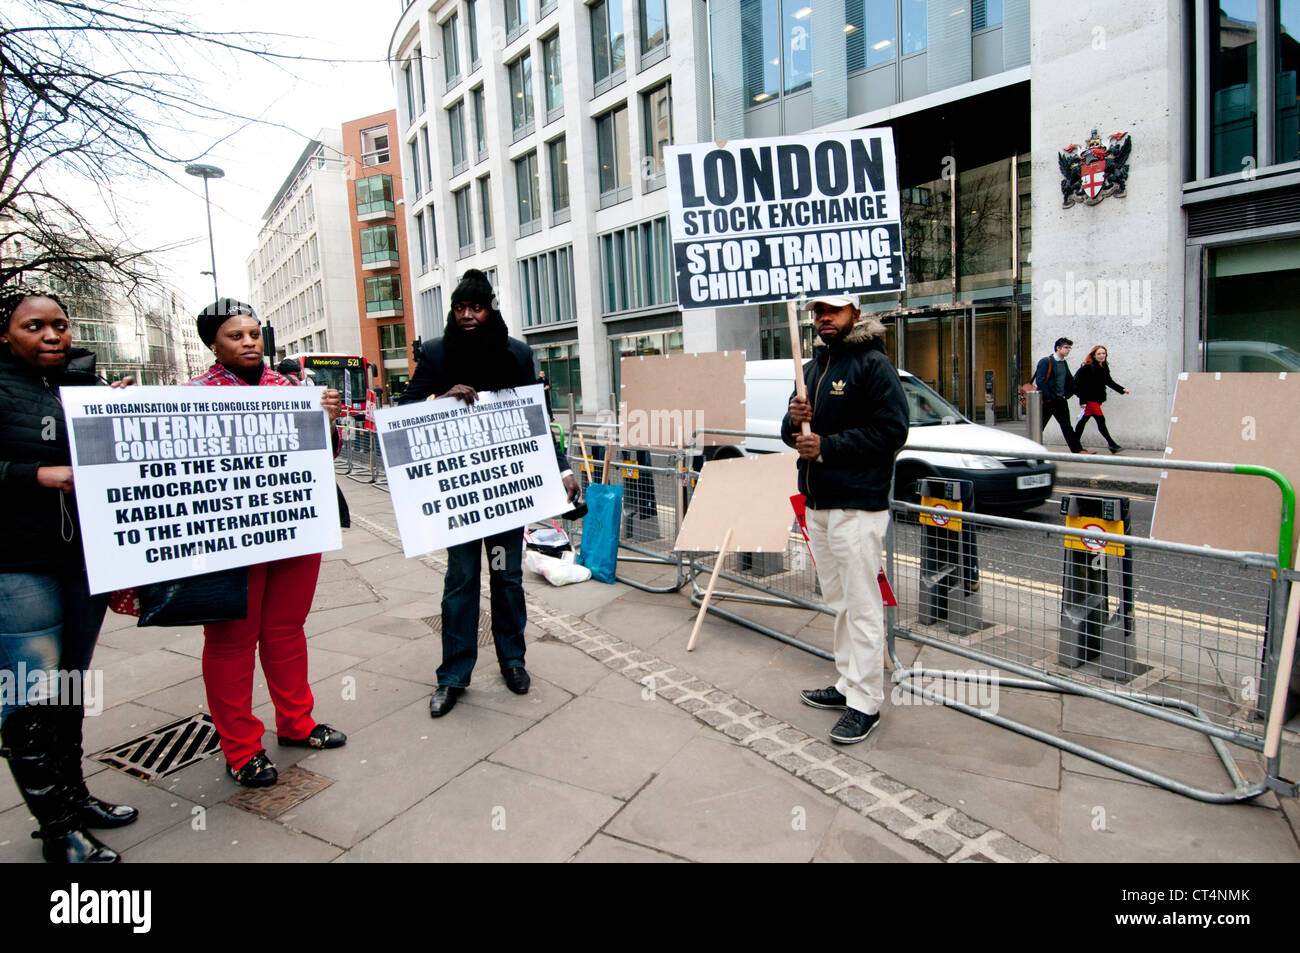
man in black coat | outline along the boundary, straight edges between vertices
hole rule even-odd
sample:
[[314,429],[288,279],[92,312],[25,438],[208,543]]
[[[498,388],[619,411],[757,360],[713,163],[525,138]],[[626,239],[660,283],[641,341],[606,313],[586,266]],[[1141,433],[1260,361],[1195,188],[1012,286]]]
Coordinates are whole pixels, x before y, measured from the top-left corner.
[[[1072,348],[1073,341],[1061,336],[1054,344],[1054,354],[1040,359],[1035,370],[1034,382],[1041,395],[1042,405],[1042,424],[1044,429],[1049,416],[1056,420],[1071,452],[1088,454],[1092,452],[1083,449],[1069,419],[1068,399],[1074,394],[1074,379],[1066,361]],[[1042,434],[1041,429],[1038,437],[1041,442]]]
[[[524,665],[526,612],[522,576],[523,527],[450,547],[442,603],[443,660],[437,671],[438,686],[431,699],[430,713],[434,718],[449,712],[468,685],[477,656],[481,548],[486,546],[489,560],[492,628],[498,662],[508,688],[519,695],[529,691],[530,679]],[[479,391],[498,391],[539,383],[529,345],[509,337],[503,317],[493,306],[493,290],[484,272],[473,269],[466,272],[451,296],[451,310],[443,337],[423,343],[414,374],[398,402],[404,405],[432,398],[453,397],[472,406]],[[578,484],[558,443],[554,450],[570,500],[578,494]]]
[[[805,705],[845,711],[830,733],[831,740],[844,745],[861,741],[876,727],[884,697],[884,604],[877,580],[889,515],[889,493],[895,458],[908,437],[909,415],[900,380],[883,347],[884,327],[875,318],[861,321],[855,299],[845,296],[817,298],[810,303],[819,345],[804,369],[807,398],[792,396],[782,427],[782,440],[798,450],[798,487],[806,499],[808,532],[825,600],[834,613],[834,653],[839,679],[836,685],[800,693]],[[800,433],[803,422],[810,423],[810,434]]]

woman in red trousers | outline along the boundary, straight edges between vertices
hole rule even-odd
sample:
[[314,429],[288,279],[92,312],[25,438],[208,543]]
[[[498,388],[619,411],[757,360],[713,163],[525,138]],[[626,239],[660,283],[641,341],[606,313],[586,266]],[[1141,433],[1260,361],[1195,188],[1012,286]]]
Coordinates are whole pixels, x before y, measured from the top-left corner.
[[[259,654],[275,712],[279,745],[335,749],[347,742],[344,733],[312,719],[314,700],[308,682],[307,648],[304,625],[315,591],[321,559],[317,553],[250,566],[248,589],[249,601],[247,618],[206,625],[202,669],[209,706],[231,777],[243,786],[264,787],[276,783],[277,773],[262,745],[263,725],[251,712],[255,655]],[[227,297],[211,304],[197,316],[198,334],[205,345],[211,348],[217,361],[207,372],[189,383],[201,386],[292,386],[292,382],[264,365],[260,324],[251,306]],[[339,391],[326,389],[321,403],[332,422],[342,409]]]

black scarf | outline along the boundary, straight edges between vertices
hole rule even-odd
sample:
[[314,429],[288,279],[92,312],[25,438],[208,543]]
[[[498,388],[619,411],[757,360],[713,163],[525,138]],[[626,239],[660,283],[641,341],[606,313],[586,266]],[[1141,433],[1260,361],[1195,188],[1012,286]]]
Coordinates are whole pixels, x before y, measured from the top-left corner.
[[462,330],[453,315],[449,315],[443,338],[448,376],[454,383],[465,384],[477,390],[499,390],[518,385],[518,373],[508,351],[508,329],[500,313],[494,309],[480,326],[471,331]]

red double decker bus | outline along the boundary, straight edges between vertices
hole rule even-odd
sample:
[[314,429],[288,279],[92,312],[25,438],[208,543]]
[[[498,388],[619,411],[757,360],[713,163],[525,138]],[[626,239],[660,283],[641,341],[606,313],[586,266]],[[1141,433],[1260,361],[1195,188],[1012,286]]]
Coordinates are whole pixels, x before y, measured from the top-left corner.
[[365,415],[369,380],[369,363],[363,356],[331,353],[302,353],[288,356],[300,365],[303,384],[333,388],[339,391],[342,396],[345,413],[356,416]]

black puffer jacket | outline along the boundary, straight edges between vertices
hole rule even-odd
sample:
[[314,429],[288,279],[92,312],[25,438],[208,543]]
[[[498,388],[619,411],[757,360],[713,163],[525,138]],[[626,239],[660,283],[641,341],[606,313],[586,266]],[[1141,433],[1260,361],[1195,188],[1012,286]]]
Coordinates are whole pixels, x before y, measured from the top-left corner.
[[1084,363],[1074,376],[1074,394],[1082,405],[1089,401],[1103,403],[1107,400],[1106,389],[1108,387],[1122,394],[1125,388],[1113,381],[1108,364],[1092,363]]
[[72,462],[62,406],[57,395],[60,387],[102,384],[95,373],[95,356],[88,350],[72,349],[67,367],[44,378],[39,372],[0,353],[0,541],[0,572],[52,572],[82,569],[84,560],[74,496],[37,484],[37,469],[46,466],[68,466]]
[[[867,318],[854,327],[842,342],[816,347],[813,359],[804,364],[804,377],[813,415],[811,431],[821,437],[821,461],[798,461],[798,486],[812,509],[886,510],[889,505],[889,489],[895,457],[907,439],[909,422],[906,398],[897,373],[883,347],[884,328],[879,321]],[[792,447],[799,428],[792,426],[788,412],[782,423],[782,440]]]

